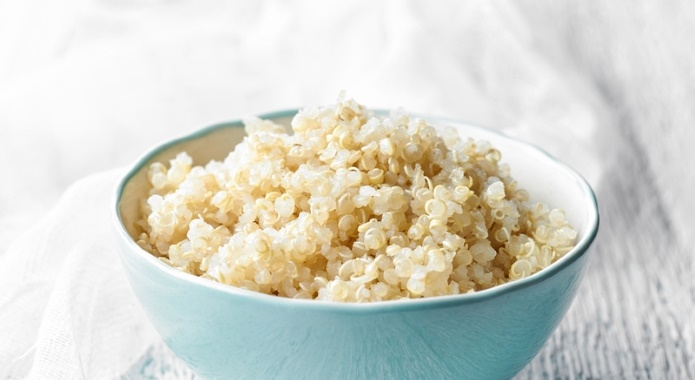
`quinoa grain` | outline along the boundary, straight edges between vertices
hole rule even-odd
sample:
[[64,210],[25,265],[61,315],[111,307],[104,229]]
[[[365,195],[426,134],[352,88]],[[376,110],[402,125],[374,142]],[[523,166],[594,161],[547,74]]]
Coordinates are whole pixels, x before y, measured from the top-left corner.
[[256,118],[245,119],[246,137],[224,161],[194,167],[187,153],[180,153],[169,164],[155,163],[149,167],[150,196],[143,204],[139,245],[175,268],[219,282],[259,292],[286,297],[351,302],[361,302],[437,296],[478,291],[530,275],[548,266],[573,248],[577,233],[568,223],[563,212],[529,200],[528,192],[518,188],[506,164],[500,164],[501,153],[485,141],[459,139],[455,131],[442,137],[425,121],[396,110],[388,117],[374,117],[361,104],[341,98],[336,105],[304,108],[292,119],[292,136],[282,126]]

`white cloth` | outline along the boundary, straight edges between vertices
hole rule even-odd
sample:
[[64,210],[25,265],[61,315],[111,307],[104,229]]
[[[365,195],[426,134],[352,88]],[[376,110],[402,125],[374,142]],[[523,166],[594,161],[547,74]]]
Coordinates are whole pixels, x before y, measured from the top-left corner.
[[586,176],[598,192],[602,218],[599,248],[573,308],[539,356],[520,374],[520,378],[604,378],[627,377],[689,378],[695,376],[695,323],[687,316],[695,314],[695,262],[689,249],[695,200],[689,193],[695,182],[684,162],[692,161],[693,125],[693,44],[695,6],[642,1],[608,2],[595,0],[571,4],[548,1],[388,1],[384,2],[216,1],[29,0],[0,2],[0,198],[0,378],[47,378],[187,377],[195,376],[166,348],[144,318],[117,261],[108,216],[113,188],[122,170],[104,172],[68,185],[88,174],[131,163],[150,146],[214,122],[274,110],[333,101],[341,90],[370,107],[403,107],[409,111],[464,120],[495,127],[545,148]]
[[113,198],[116,182],[125,170],[113,170],[79,181],[69,188],[52,211],[17,238],[2,258],[0,271],[0,319],[3,327],[0,342],[0,371],[11,377],[28,375],[32,378],[96,379],[117,377],[125,373],[153,342],[156,336],[128,285],[117,254],[117,245],[112,230],[109,200]]

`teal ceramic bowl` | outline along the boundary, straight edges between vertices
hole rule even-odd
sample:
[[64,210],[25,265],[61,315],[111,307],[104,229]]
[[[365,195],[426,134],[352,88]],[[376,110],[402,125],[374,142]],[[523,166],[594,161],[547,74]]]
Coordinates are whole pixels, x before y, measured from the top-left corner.
[[[453,126],[463,135],[488,140],[502,152],[503,160],[511,165],[512,175],[535,199],[563,209],[579,234],[577,247],[546,269],[530,277],[473,294],[362,304],[345,304],[280,298],[223,285],[172,269],[141,249],[133,240],[140,199],[146,196],[146,168],[150,162],[168,160],[185,149],[198,165],[213,159],[223,159],[244,136],[240,121],[216,125],[155,148],[136,164],[119,184],[115,204],[114,223],[121,249],[121,255],[130,283],[152,323],[173,352],[207,379],[503,379],[512,377],[536,355],[568,310],[578,288],[598,229],[599,220],[595,196],[586,181],[571,169],[537,148],[489,130],[450,120],[427,118],[434,126]],[[287,125],[294,114],[294,110],[260,116]]]

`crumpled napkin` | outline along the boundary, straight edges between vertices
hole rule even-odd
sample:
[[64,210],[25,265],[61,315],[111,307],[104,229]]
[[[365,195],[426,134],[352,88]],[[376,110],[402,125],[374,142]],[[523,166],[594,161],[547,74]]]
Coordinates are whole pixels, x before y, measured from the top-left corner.
[[128,370],[158,338],[139,305],[128,283],[120,263],[111,224],[112,203],[117,181],[126,171],[118,169],[91,176],[77,182],[68,189],[53,210],[31,228],[19,236],[0,260],[0,371],[11,378],[27,376],[38,379],[83,379],[112,378],[120,376]]

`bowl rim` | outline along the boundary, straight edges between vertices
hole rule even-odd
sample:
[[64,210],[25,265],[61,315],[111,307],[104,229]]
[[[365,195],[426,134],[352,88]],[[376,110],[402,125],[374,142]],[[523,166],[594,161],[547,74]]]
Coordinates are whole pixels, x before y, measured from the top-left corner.
[[[167,265],[140,247],[127,231],[121,218],[120,203],[124,189],[130,180],[154,157],[163,151],[184,142],[205,136],[221,129],[232,128],[243,128],[243,123],[241,119],[216,123],[155,146],[138,158],[119,182],[114,193],[111,212],[113,225],[119,238],[127,244],[127,249],[119,249],[121,255],[129,255],[164,275],[210,290],[244,298],[248,301],[292,308],[302,308],[308,310],[321,310],[342,313],[363,313],[390,312],[417,309],[450,307],[481,302],[519,291],[542,282],[555,275],[587,253],[597,236],[599,225],[599,215],[597,199],[590,185],[579,173],[544,150],[535,145],[509,136],[500,131],[470,123],[444,117],[435,117],[413,113],[408,113],[412,117],[422,118],[433,124],[451,124],[495,134],[500,138],[536,151],[540,153],[573,177],[585,196],[583,202],[589,206],[589,213],[586,225],[587,231],[574,248],[557,261],[528,277],[495,286],[491,288],[470,293],[413,299],[402,299],[376,302],[354,303],[333,302],[281,297],[235,287],[199,277],[176,269]],[[294,108],[260,114],[256,117],[272,120],[294,116],[300,109]],[[374,114],[388,115],[390,111],[382,109],[370,109]]]

